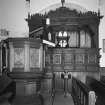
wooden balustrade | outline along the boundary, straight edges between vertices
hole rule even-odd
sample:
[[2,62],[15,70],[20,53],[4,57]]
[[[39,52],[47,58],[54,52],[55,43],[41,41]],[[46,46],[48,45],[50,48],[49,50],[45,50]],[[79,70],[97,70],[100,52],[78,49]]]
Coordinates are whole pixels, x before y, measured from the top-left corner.
[[75,105],[95,105],[96,98],[95,97],[95,92],[90,90],[90,89],[87,85],[83,83],[79,80],[75,79],[77,78],[72,77],[72,97],[73,95]]
[[94,90],[97,96],[96,105],[105,105],[105,83],[101,81],[95,79],[91,77],[88,77],[87,79],[87,83],[90,87],[93,91]]

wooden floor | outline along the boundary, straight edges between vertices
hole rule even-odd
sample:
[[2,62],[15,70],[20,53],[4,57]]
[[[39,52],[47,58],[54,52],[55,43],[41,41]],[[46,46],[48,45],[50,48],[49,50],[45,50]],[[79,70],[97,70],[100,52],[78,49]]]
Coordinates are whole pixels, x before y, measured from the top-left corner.
[[31,96],[16,96],[16,98],[14,100],[11,105],[42,105],[41,101],[39,96],[35,95]]
[[[67,94],[67,96],[64,95],[64,92],[58,91],[60,92],[56,92],[53,98],[51,97],[51,93],[50,95],[47,91],[47,93],[43,93],[40,98],[39,94],[37,97],[37,95],[31,96],[16,96],[12,103],[13,104],[10,104],[7,100],[5,101],[4,99],[3,103],[0,103],[0,105],[69,105],[74,105],[74,104],[71,94]],[[43,98],[44,99],[41,98],[42,96]]]

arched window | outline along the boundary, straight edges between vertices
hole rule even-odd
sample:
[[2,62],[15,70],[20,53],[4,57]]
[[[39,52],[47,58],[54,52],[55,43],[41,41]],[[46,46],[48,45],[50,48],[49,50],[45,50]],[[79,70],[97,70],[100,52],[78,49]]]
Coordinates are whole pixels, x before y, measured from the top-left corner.
[[67,32],[65,31],[64,30],[63,37],[67,37]]
[[62,37],[62,33],[61,30],[58,34],[59,37]]

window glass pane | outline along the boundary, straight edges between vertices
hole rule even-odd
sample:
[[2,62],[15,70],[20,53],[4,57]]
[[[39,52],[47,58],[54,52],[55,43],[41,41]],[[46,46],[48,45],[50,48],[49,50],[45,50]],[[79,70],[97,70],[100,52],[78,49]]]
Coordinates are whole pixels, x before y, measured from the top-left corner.
[[61,37],[62,37],[62,32],[59,32],[58,36]]
[[69,32],[68,34],[69,38],[68,43],[69,43],[69,47],[78,47],[78,33],[76,32]]
[[90,34],[86,32],[86,47],[90,48],[91,46],[91,39]]
[[67,37],[67,33],[68,32],[64,31],[63,36],[66,37]]
[[85,41],[86,43],[85,37],[85,33],[86,32],[82,31],[80,33],[80,47],[85,47]]
[[63,40],[63,46],[61,47],[66,47],[67,43],[67,41],[65,40]]
[[63,47],[63,40],[60,40],[59,43],[60,47]]

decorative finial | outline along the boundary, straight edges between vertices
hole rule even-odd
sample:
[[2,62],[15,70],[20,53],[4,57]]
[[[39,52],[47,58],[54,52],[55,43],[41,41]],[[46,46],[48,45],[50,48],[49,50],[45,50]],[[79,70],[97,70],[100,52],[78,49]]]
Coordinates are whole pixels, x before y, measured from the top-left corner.
[[100,7],[98,10],[98,16],[100,16]]
[[65,0],[61,0],[62,6],[63,8],[64,6]]
[[30,0],[26,0],[26,6],[27,14],[27,18],[30,19]]

